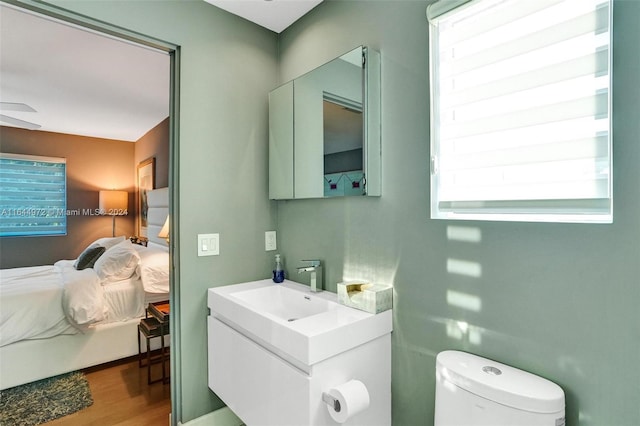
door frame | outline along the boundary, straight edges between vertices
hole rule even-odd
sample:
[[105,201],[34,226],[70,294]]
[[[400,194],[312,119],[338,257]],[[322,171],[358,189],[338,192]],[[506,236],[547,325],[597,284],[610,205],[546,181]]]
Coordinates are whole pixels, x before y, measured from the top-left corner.
[[[170,302],[171,306],[170,325],[170,330],[179,330],[180,319],[179,264],[179,198],[177,192],[179,185],[179,156],[180,68],[180,46],[176,44],[162,40],[67,10],[57,6],[36,0],[1,0],[4,4],[38,14],[43,15],[58,21],[116,39],[168,54],[170,58],[169,139],[169,172],[168,176],[169,196],[170,240],[169,249],[171,266],[170,271]],[[180,364],[180,333],[172,332],[170,336],[171,346],[170,369],[171,385],[171,425],[177,425],[182,417],[180,387],[181,383]]]

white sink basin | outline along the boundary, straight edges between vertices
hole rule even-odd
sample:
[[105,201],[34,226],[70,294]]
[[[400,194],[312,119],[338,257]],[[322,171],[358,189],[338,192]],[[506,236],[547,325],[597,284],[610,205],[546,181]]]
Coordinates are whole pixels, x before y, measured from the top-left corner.
[[249,338],[300,368],[307,371],[309,367],[316,363],[380,337],[392,331],[392,310],[375,315],[354,309],[337,303],[337,295],[327,291],[312,293],[308,286],[286,280],[282,284],[277,284],[270,280],[257,281],[208,289],[208,306],[211,311],[211,315]]
[[272,315],[284,320],[290,322],[325,312],[335,308],[336,304],[319,297],[312,297],[304,292],[295,290],[283,285],[271,285],[267,286],[234,292],[232,296],[244,302],[256,311]]

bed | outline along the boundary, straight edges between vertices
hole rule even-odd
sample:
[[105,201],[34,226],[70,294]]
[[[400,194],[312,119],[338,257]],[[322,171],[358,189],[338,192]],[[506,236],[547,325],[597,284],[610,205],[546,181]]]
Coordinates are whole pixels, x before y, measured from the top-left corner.
[[147,246],[135,244],[123,237],[101,238],[88,245],[77,259],[59,261],[52,265],[0,270],[0,314],[2,319],[0,331],[0,390],[138,354],[137,326],[148,303],[169,299],[169,254],[166,241],[157,236],[168,214],[168,187],[148,192],[147,236],[149,241]]

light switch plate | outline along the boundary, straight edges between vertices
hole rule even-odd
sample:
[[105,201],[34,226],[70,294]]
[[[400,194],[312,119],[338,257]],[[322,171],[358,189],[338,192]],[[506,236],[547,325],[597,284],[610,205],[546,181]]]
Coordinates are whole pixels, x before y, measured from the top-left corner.
[[219,255],[219,236],[218,232],[213,234],[198,234],[198,256],[206,256]]
[[272,251],[277,249],[276,232],[277,231],[266,231],[265,234],[265,251]]

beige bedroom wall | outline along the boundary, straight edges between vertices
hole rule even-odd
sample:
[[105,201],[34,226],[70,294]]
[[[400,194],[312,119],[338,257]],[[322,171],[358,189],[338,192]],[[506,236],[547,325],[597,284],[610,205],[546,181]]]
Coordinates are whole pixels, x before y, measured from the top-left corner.
[[136,165],[149,158],[154,157],[156,161],[155,172],[155,188],[168,187],[169,177],[169,119],[168,117],[150,130],[135,143],[135,155],[134,164]]
[[[105,189],[115,189],[129,191],[129,215],[116,217],[116,235],[132,235],[134,231],[134,199],[135,177],[134,156],[135,144],[130,142],[38,131],[32,131],[0,126],[0,152],[60,157],[67,158],[67,210],[85,209],[90,210],[97,209],[99,201],[98,196],[99,191]],[[112,218],[86,214],[68,216],[66,236],[37,237],[4,237],[0,239],[0,268],[7,268],[51,264],[57,260],[75,258],[90,243],[97,238],[112,235]]]

